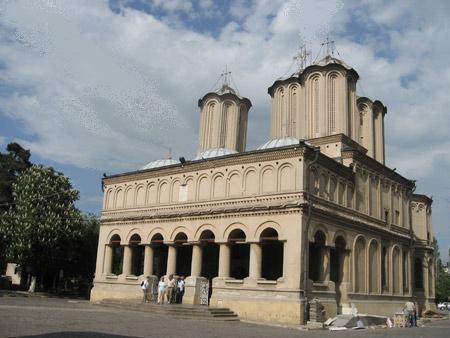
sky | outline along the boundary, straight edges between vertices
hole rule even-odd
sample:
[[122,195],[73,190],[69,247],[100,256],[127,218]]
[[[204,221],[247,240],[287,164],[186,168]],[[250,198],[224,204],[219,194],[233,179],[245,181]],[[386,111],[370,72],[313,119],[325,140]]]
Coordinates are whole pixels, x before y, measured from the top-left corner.
[[147,163],[167,156],[192,158],[196,155],[199,119],[198,99],[212,89],[227,64],[239,93],[252,101],[253,106],[250,110],[247,149],[254,149],[269,139],[270,101],[267,89],[277,78],[294,71],[293,58],[302,43],[312,51],[312,61],[321,55],[320,44],[329,36],[335,41],[336,55],[359,72],[358,95],[382,101],[389,109],[385,118],[386,164],[408,178],[417,180],[417,191],[433,197],[433,227],[445,261],[450,245],[450,24],[450,1],[396,0],[345,1],[335,0],[236,0],[228,1],[194,0],[0,0],[0,152],[10,142],[15,141],[31,151],[33,162],[52,166],[68,175],[81,194],[78,206],[85,212],[100,213],[102,200],[101,179],[103,173],[112,174],[138,169]]

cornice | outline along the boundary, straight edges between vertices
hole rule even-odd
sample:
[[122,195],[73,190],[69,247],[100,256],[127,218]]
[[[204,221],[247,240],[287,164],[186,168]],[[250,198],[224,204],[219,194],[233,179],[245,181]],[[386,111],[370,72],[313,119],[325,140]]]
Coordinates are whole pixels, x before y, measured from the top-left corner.
[[316,138],[309,139],[306,141],[316,146],[324,145],[326,144],[340,142],[350,147],[355,149],[364,154],[365,154],[369,151],[367,149],[346,135],[342,133],[338,134],[332,135]]
[[341,152],[342,159],[351,159],[355,161],[360,162],[362,167],[366,166],[373,170],[377,173],[382,175],[400,184],[407,186],[407,188],[412,189],[415,187],[415,183],[399,174],[393,170],[389,168],[372,158],[354,149],[346,149]]
[[243,103],[246,105],[247,111],[252,107],[252,105],[251,101],[247,98],[238,96],[238,95],[230,93],[220,94],[219,94],[215,92],[210,92],[206,94],[202,97],[202,98],[198,100],[198,105],[201,109],[202,108],[205,101],[209,98],[216,98],[220,100],[221,101],[229,100],[236,101],[239,103]]

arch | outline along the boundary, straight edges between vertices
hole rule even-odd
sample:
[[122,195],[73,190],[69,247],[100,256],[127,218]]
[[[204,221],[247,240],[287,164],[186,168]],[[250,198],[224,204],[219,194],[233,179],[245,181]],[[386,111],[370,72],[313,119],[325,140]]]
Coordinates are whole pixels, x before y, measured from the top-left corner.
[[236,229],[241,229],[245,234],[247,238],[248,236],[249,230],[247,226],[242,223],[236,222],[235,223],[229,224],[224,230],[222,238],[225,240],[227,240],[231,232]]
[[125,195],[125,207],[130,208],[134,206],[134,201],[133,188],[134,187],[130,186],[126,188]]
[[309,122],[310,136],[315,137],[319,136],[320,126],[321,104],[322,98],[321,91],[321,83],[322,75],[316,72],[310,74],[307,80],[309,84],[307,96],[309,100]]
[[138,206],[143,206],[145,203],[145,189],[143,184],[139,184],[136,188],[136,192],[135,194],[136,198],[135,205]]
[[339,101],[338,92],[338,81],[339,73],[335,71],[328,73],[327,78],[327,84],[328,94],[327,101],[328,105],[327,110],[328,114],[328,133],[331,134],[335,133],[337,129],[336,123],[337,121],[336,114],[337,116],[338,99]]
[[334,238],[333,240],[334,246],[330,248],[330,280],[335,283],[336,296],[336,300],[339,305],[341,298],[341,293],[340,286],[342,282],[348,280],[348,271],[347,260],[348,254],[346,236],[343,231],[339,231],[334,234]]
[[109,244],[110,248],[107,252],[110,256],[110,266],[106,266],[107,273],[111,273],[115,275],[118,275],[122,273],[123,259],[123,247],[121,244],[121,237],[116,233],[110,237]]
[[329,234],[327,229],[324,225],[320,224],[318,224],[310,228],[309,239],[310,242],[314,242],[315,238],[317,232],[323,232],[325,240],[325,245],[330,245]]
[[107,242],[109,242],[107,243],[111,245],[114,244],[119,244],[120,246],[121,242],[121,238],[120,235],[113,230],[113,234],[112,234]]
[[[347,235],[343,230],[339,230],[334,233],[333,238],[331,243],[335,243],[334,244],[335,247],[339,247],[346,250],[349,250],[349,244],[347,241]],[[346,245],[342,246],[342,244],[343,243]]]
[[359,235],[355,238],[353,247],[354,259],[354,280],[355,280],[354,284],[355,292],[360,293],[366,293],[366,240],[363,235]]
[[283,267],[284,245],[279,239],[279,234],[275,228],[271,227],[266,227],[261,233],[259,239],[260,244],[261,248],[261,277],[270,280],[276,280],[283,276]]
[[320,197],[324,198],[328,198],[328,191],[327,187],[328,185],[328,175],[327,177],[326,173],[322,172],[319,177],[319,191]]
[[217,174],[213,176],[212,183],[213,181],[212,188],[212,194],[213,198],[222,198],[226,196],[226,187],[225,182],[224,175],[220,173],[217,173]]
[[114,205],[113,190],[114,189],[108,189],[106,193],[105,204],[105,208],[108,210],[113,209]]
[[337,200],[336,194],[337,188],[337,181],[335,176],[331,176],[330,180],[329,181],[329,200],[333,202],[336,202]]
[[272,228],[277,232],[279,237],[282,238],[283,238],[281,227],[279,224],[273,221],[266,221],[257,226],[257,227],[254,233],[254,239],[259,239],[261,236],[262,232],[266,229]]
[[162,234],[160,232],[156,232],[158,233],[153,234],[151,238],[150,239],[150,243],[153,244],[158,243],[162,243],[164,242],[164,238]]
[[153,228],[147,236],[147,242],[150,243],[153,237],[159,234],[162,238],[164,240],[167,236],[164,229],[160,227],[155,227],[157,228]]
[[274,173],[274,169],[272,165],[268,165],[264,167],[263,167],[260,172],[260,186],[261,184],[260,190],[262,193],[266,193],[275,192],[276,190],[276,181]]
[[115,195],[114,208],[123,208],[124,202],[124,193],[122,188],[118,188],[116,191]]
[[196,198],[196,192],[194,178],[191,176],[190,176],[185,179],[185,183],[187,191],[187,197],[188,201],[194,201]]
[[191,231],[190,233],[189,229],[184,226],[179,226],[175,228],[174,228],[171,233],[169,237],[172,242],[175,240],[176,234],[177,234],[180,232],[181,232],[185,233],[188,239],[191,240],[192,238]]
[[205,200],[210,198],[210,186],[208,183],[208,176],[205,174],[198,178],[197,185],[198,196],[198,200]]
[[241,175],[238,171],[234,171],[229,173],[227,180],[228,184],[228,196],[232,197],[237,196],[241,196],[242,194],[242,182]]
[[400,270],[401,265],[400,260],[401,260],[400,249],[398,245],[394,245],[392,248],[391,254],[391,258],[392,274],[393,287],[392,289],[394,294],[400,294],[401,288],[401,268]]
[[295,169],[294,168],[291,164],[287,163],[285,163],[280,166],[278,170],[278,175],[279,187],[280,191],[290,191],[295,189],[296,183]]
[[157,191],[156,186],[154,182],[151,182],[147,184],[146,191],[146,205],[152,205],[156,204],[158,200],[157,197]]
[[144,238],[144,235],[143,237],[141,229],[137,228],[133,228],[127,233],[126,238],[125,244],[129,244],[131,236],[134,236],[132,235],[137,234],[140,238]]
[[257,172],[255,168],[254,167],[250,167],[245,171],[244,176],[244,190],[246,195],[254,195],[259,193],[258,180]]
[[160,182],[158,188],[158,199],[159,203],[163,204],[164,203],[168,203],[169,201],[170,196],[169,195],[169,184],[167,180],[164,180]]
[[313,167],[311,167],[309,174],[309,183],[308,181],[309,192],[315,195],[319,194],[318,193],[318,173],[317,168]]
[[180,180],[178,179],[174,179],[171,183],[171,201],[173,202],[177,202],[179,201],[180,187]]
[[135,276],[139,276],[143,274],[144,258],[144,246],[140,245],[141,243],[141,238],[142,238],[139,234],[135,232],[130,238],[128,243],[130,247],[131,253],[131,274]]
[[177,232],[176,236],[175,234],[174,242],[177,243],[187,243],[188,239],[188,237],[185,232],[179,231],[181,232]]
[[377,240],[373,239],[369,243],[369,250],[368,254],[369,260],[369,293],[380,293],[379,284],[379,269],[380,245]]
[[214,234],[214,238],[217,238],[217,231],[216,227],[211,224],[204,224],[197,228],[197,229],[194,235],[194,241],[199,241],[200,239],[201,234],[205,231],[210,231]]
[[326,245],[326,235],[322,229],[316,229],[312,233],[313,235],[309,242],[309,270],[308,277],[314,282],[319,282],[323,281],[326,277],[327,264],[328,264],[325,247]]
[[228,236],[227,241],[232,243],[237,242],[245,242],[247,238],[246,233],[241,229],[237,228],[233,230],[232,230]]

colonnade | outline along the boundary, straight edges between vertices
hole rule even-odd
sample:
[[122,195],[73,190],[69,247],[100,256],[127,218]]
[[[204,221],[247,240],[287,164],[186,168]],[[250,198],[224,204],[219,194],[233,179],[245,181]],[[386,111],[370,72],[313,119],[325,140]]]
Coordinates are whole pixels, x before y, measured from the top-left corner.
[[[246,278],[257,279],[276,279],[282,276],[283,270],[284,243],[278,240],[278,233],[273,229],[269,228],[262,232],[259,242],[247,242],[244,231],[238,229],[231,232],[227,242],[215,242],[213,232],[207,231],[201,236],[199,241],[193,242],[188,242],[187,237],[184,233],[179,233],[173,242],[162,241],[162,235],[154,235],[149,244],[141,244],[139,235],[132,235],[135,239],[133,243],[121,244],[119,235],[114,235],[105,247],[104,266],[103,272],[107,276],[115,275],[134,276],[142,275],[146,276],[155,275],[159,277],[166,275],[185,275],[212,278],[216,277],[241,279]],[[192,248],[190,257],[179,256],[179,251],[183,249],[183,253],[189,253]],[[136,259],[135,255],[141,252],[144,247],[142,260]],[[165,251],[167,255],[165,262],[160,261],[165,258]],[[122,260],[121,270],[117,268]],[[210,264],[206,264],[205,259],[210,260]],[[208,257],[205,257],[205,250],[207,250]],[[272,266],[274,262],[279,266]],[[141,246],[141,251],[136,250]],[[264,264],[268,267],[263,268]]]

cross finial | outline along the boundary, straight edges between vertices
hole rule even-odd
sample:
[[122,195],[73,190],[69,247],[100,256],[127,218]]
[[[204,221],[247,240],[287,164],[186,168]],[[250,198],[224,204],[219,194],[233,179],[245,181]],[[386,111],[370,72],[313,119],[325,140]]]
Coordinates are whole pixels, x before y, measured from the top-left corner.
[[305,68],[308,56],[312,55],[311,54],[311,52],[306,50],[306,46],[304,44],[300,46],[300,48],[298,54],[293,57],[293,58],[297,63],[299,71],[303,70]]
[[222,85],[225,86],[229,86],[229,83],[228,78],[231,74],[231,71],[228,71],[227,65],[226,64],[225,69],[221,74],[222,80]]
[[326,40],[325,42],[321,43],[321,46],[326,46],[327,50],[327,56],[332,55],[334,55],[334,51],[335,47],[334,45],[335,41],[334,40],[330,40],[329,35],[327,35]]

